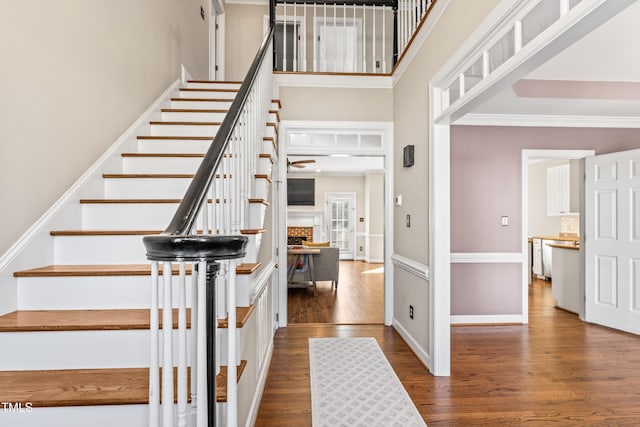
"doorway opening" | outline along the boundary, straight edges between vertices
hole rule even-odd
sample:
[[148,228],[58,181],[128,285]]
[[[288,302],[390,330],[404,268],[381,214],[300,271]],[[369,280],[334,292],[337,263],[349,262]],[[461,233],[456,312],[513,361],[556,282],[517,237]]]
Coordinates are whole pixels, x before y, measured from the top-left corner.
[[[522,317],[524,322],[528,322],[529,313],[528,306],[529,287],[532,281],[532,277],[552,279],[551,246],[561,238],[576,234],[577,242],[582,242],[584,238],[584,180],[578,178],[584,175],[584,159],[595,154],[595,150],[563,150],[522,150],[522,254],[526,254],[527,262],[522,262]],[[562,301],[558,300],[558,306],[577,313],[580,318],[584,319],[584,251],[582,245],[578,245],[578,259],[579,265],[575,266],[579,274],[577,278],[577,295],[575,289]]]

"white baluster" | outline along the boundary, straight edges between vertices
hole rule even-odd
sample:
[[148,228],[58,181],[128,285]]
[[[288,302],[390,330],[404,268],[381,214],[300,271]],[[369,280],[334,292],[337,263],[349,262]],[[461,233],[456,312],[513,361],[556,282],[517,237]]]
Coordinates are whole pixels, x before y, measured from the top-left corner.
[[[206,318],[206,261],[202,261],[198,263],[198,278],[197,331],[197,354],[196,358],[197,374],[197,394],[198,398],[197,415],[197,427],[207,427],[208,420],[207,416],[208,412],[208,402],[207,383],[208,379],[207,364],[207,344],[206,335],[208,327],[213,327],[213,325],[207,325]],[[210,374],[212,378],[215,378],[215,372]]]
[[325,33],[320,36],[324,38],[322,41],[324,48],[321,53],[322,56],[321,71],[327,71],[327,51],[326,53],[327,41],[326,39],[327,35],[327,23],[326,19],[327,5],[325,2],[323,5],[324,19],[323,26],[324,32]]
[[383,6],[382,9],[382,72],[385,73],[387,72],[387,64],[386,41],[386,19],[387,8]]
[[357,38],[358,33],[356,23],[357,22],[356,15],[356,5],[354,2],[353,7],[353,31],[355,35],[355,37],[353,37],[353,43],[352,68],[354,72],[357,72],[357,64],[358,66],[357,54],[358,36]]
[[375,73],[377,72],[376,63],[376,40],[377,36],[376,27],[376,7],[374,3],[373,7],[373,11],[372,13],[373,15],[372,20],[373,24],[372,33],[372,72]]
[[294,10],[293,15],[293,19],[292,23],[293,27],[293,71],[298,73],[297,47],[298,41],[298,37],[297,14],[297,5],[294,1],[293,6]]
[[348,59],[347,52],[347,37],[346,24],[347,26],[346,17],[346,7],[347,7],[346,3],[344,4],[343,5],[343,49],[342,70],[340,70],[344,72],[348,71],[347,63]]
[[197,345],[198,329],[198,276],[196,264],[192,264],[191,285],[191,350],[192,358],[190,375],[191,373],[191,382],[190,386],[191,394],[191,414],[196,417],[198,402],[198,391],[197,387],[198,383],[198,349]]
[[334,2],[333,9],[333,38],[334,36],[333,45],[333,71],[335,72],[339,71],[337,69],[338,54],[337,49],[337,25],[336,14],[337,6]]
[[162,382],[162,400],[163,426],[171,426],[174,421],[174,391],[173,368],[173,332],[172,309],[172,264],[169,262],[163,262],[163,304],[162,319],[163,341],[163,359]]
[[236,268],[236,260],[228,261],[228,279],[227,293],[228,301],[227,305],[228,309],[228,353],[227,388],[227,397],[228,395],[227,406],[228,415],[227,426],[237,426],[237,381],[236,328],[236,294],[235,290]]
[[362,72],[365,73],[367,72],[366,57],[366,28],[367,30],[366,21],[366,7],[363,3],[362,10],[363,17],[362,20],[363,29],[362,50]]
[[[303,27],[302,35],[303,33],[302,42],[302,49],[303,47],[302,56],[302,71],[305,72],[307,71],[307,36],[306,25],[307,21],[306,16],[307,5],[303,4],[303,21],[302,29]],[[315,7],[315,2],[314,5]]]
[[317,72],[318,70],[318,60],[317,60],[319,52],[318,51],[318,36],[317,25],[315,25],[316,21],[316,2],[313,5],[313,12],[312,16],[313,26],[313,67],[312,71]]
[[284,9],[283,16],[283,61],[282,70],[284,71],[288,71],[287,68],[287,13],[287,6],[286,2],[284,3],[283,4],[283,11]]
[[159,324],[158,301],[159,277],[157,261],[151,261],[151,294],[150,317],[150,368],[149,391],[149,403],[150,407],[149,418],[149,427],[158,427],[160,414],[160,394],[159,371]]
[[[178,312],[178,364],[177,368],[178,372],[178,391],[177,414],[178,427],[185,427],[187,424],[187,395],[188,391],[187,387],[187,330],[186,307],[186,276],[185,263],[180,261],[179,266]],[[205,219],[208,216],[204,215]]]

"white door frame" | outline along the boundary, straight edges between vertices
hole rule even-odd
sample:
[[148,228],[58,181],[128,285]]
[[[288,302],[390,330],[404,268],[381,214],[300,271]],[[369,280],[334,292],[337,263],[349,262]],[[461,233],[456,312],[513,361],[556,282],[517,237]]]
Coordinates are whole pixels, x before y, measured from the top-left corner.
[[[393,123],[387,122],[313,122],[301,121],[297,122],[283,120],[280,124],[281,141],[286,141],[289,129],[297,127],[309,128],[320,127],[327,129],[354,129],[369,128],[382,131],[383,137],[383,152],[374,154],[384,156],[384,191],[385,195],[384,202],[384,324],[391,327],[393,320],[393,265],[392,260],[394,235],[393,231],[394,221],[393,178]],[[286,248],[287,244],[285,232],[278,236],[279,245],[278,264],[285,267],[278,268],[280,290],[278,294],[279,298],[278,307],[279,318],[278,327],[287,327],[287,291],[286,268],[287,259]],[[286,161],[279,161],[277,165],[280,178],[277,182],[279,189],[278,203],[282,206],[281,212],[286,212]],[[286,159],[287,153],[287,144],[281,142],[278,146],[278,159]],[[280,230],[286,230],[286,215],[282,215],[278,218]]]
[[[530,237],[528,232],[529,216],[529,173],[528,165],[529,161],[534,159],[565,160],[583,159],[589,156],[595,155],[595,150],[533,149],[522,149],[522,175],[521,179],[522,187],[522,222],[521,237],[522,247],[521,252],[523,256],[522,265],[522,323],[528,323],[528,299],[529,277],[531,273],[528,269],[528,261],[524,258],[528,253],[528,237]],[[580,239],[584,243],[584,193],[580,197],[581,201],[580,206]],[[584,319],[584,274],[580,277],[580,284],[581,294],[579,297],[580,302],[579,317]],[[581,244],[580,253],[580,265],[584,267],[584,249]],[[584,268],[581,269],[583,274]]]
[[226,41],[225,32],[225,27],[226,17],[223,4],[220,0],[211,0],[211,15],[209,19],[209,80],[219,80],[223,81],[225,78],[225,45]]
[[450,305],[451,291],[450,213],[449,209],[450,197],[450,125],[476,108],[535,69],[628,6],[636,0],[620,0],[612,3],[605,0],[582,0],[565,19],[556,22],[523,47],[518,48],[514,55],[486,76],[471,89],[465,92],[463,84],[460,98],[449,104],[448,89],[478,58],[483,57],[491,46],[510,30],[519,27],[521,18],[534,4],[528,0],[505,0],[498,4],[485,20],[468,38],[429,82],[429,188],[430,220],[429,231],[429,269],[431,282],[429,307],[431,319],[429,330],[431,371],[434,375],[449,376],[451,371],[450,348]]

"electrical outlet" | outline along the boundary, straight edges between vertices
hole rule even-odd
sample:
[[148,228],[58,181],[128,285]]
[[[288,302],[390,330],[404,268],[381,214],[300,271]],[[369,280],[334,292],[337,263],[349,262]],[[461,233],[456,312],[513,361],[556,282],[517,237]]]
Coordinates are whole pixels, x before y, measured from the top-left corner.
[[359,249],[360,252],[364,251],[363,250],[363,246],[360,246]]
[[412,305],[410,305],[409,308],[409,315],[410,319],[413,319],[414,314],[414,310]]

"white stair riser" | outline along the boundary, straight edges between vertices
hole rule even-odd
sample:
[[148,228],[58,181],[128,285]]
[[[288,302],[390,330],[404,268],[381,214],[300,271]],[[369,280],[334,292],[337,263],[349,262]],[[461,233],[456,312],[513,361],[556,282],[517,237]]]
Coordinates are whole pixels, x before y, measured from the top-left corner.
[[258,229],[263,228],[264,224],[264,219],[266,211],[266,206],[262,204],[250,204],[249,211],[249,223],[248,228],[253,229]]
[[274,146],[271,140],[263,140],[262,148],[261,153],[266,154],[271,154],[275,159],[276,155],[276,151]]
[[28,412],[5,412],[1,414],[3,426],[20,427],[46,426],[51,427],[85,427],[89,426],[112,427],[135,426],[147,426],[149,422],[149,405],[105,405],[103,406],[78,406],[56,407],[36,407]]
[[173,199],[182,199],[193,178],[118,178],[114,179],[105,179],[105,198],[157,198],[162,199],[166,198]]
[[237,94],[237,91],[230,92],[226,91],[209,90],[211,88],[204,88],[208,90],[204,91],[190,91],[180,90],[178,97],[183,98],[190,98],[213,99],[234,99]]
[[162,121],[193,121],[220,122],[224,119],[226,115],[226,111],[222,112],[162,112]]
[[[96,330],[82,331],[28,332],[16,332],[0,333],[0,343],[3,350],[0,354],[0,366],[2,370],[40,370],[63,369],[82,369],[144,367],[149,367],[150,341],[150,330],[116,330],[112,331]],[[174,366],[177,362],[177,344],[178,334],[176,329],[173,334],[174,350]],[[187,359],[191,360],[190,349],[187,345]],[[160,346],[164,342],[160,333]],[[188,339],[191,334],[187,330]],[[159,356],[162,360],[162,351]]]
[[112,204],[82,204],[83,218],[83,229],[126,230],[139,230],[143,229],[162,230],[168,225],[178,206],[178,203],[165,203],[125,204],[116,203]]
[[215,135],[220,125],[178,125],[154,124],[150,126],[150,136],[215,136]]
[[213,138],[206,140],[138,140],[138,152],[143,153],[196,153],[203,154],[207,151],[213,140]]
[[110,236],[54,236],[54,264],[62,265],[69,264],[117,264],[146,263],[147,261],[145,248],[142,239],[143,236],[125,236],[114,235]]
[[171,101],[171,108],[178,109],[223,109],[228,110],[230,107],[233,101],[230,96],[223,96],[221,101],[193,101],[189,100]]
[[241,83],[229,82],[189,82],[186,87],[189,88],[215,89],[232,89],[236,90],[240,88]]
[[[217,347],[218,351],[217,354],[220,366],[228,366],[228,356],[227,347],[226,343],[228,342],[228,329],[218,329],[217,343]],[[236,329],[236,366],[240,365],[242,356],[244,353],[244,346],[245,341],[242,337],[243,329]]]
[[[30,277],[18,279],[18,310],[71,310],[128,309],[149,308],[151,300],[151,276],[73,276],[71,277]],[[173,276],[172,280],[173,302],[177,306],[179,288],[178,276]],[[186,303],[189,308],[191,304],[191,278],[187,278],[186,285]],[[163,281],[161,276],[159,280],[159,306],[163,307]]]
[[271,176],[271,172],[273,167],[273,165],[270,159],[266,158],[259,158],[258,163],[258,174],[265,174],[269,176]]
[[276,113],[269,112],[268,115],[268,122],[277,123],[278,123],[278,115],[276,115]]
[[239,275],[236,276],[236,302],[239,307],[246,307],[250,306],[251,302],[251,296],[255,287],[256,277],[254,272],[253,274]]
[[245,236],[248,237],[247,251],[246,255],[242,259],[242,263],[255,263],[257,260],[257,255],[259,251],[262,240],[262,234],[253,234]]
[[267,179],[261,178],[256,178],[254,181],[254,197],[261,199],[268,199],[269,192],[271,184]]
[[202,162],[203,157],[125,157],[123,160],[123,173],[175,173],[194,174],[197,169]]
[[267,126],[265,131],[265,135],[264,136],[276,138],[276,142],[277,141],[277,137],[278,135],[274,127],[272,126]]

